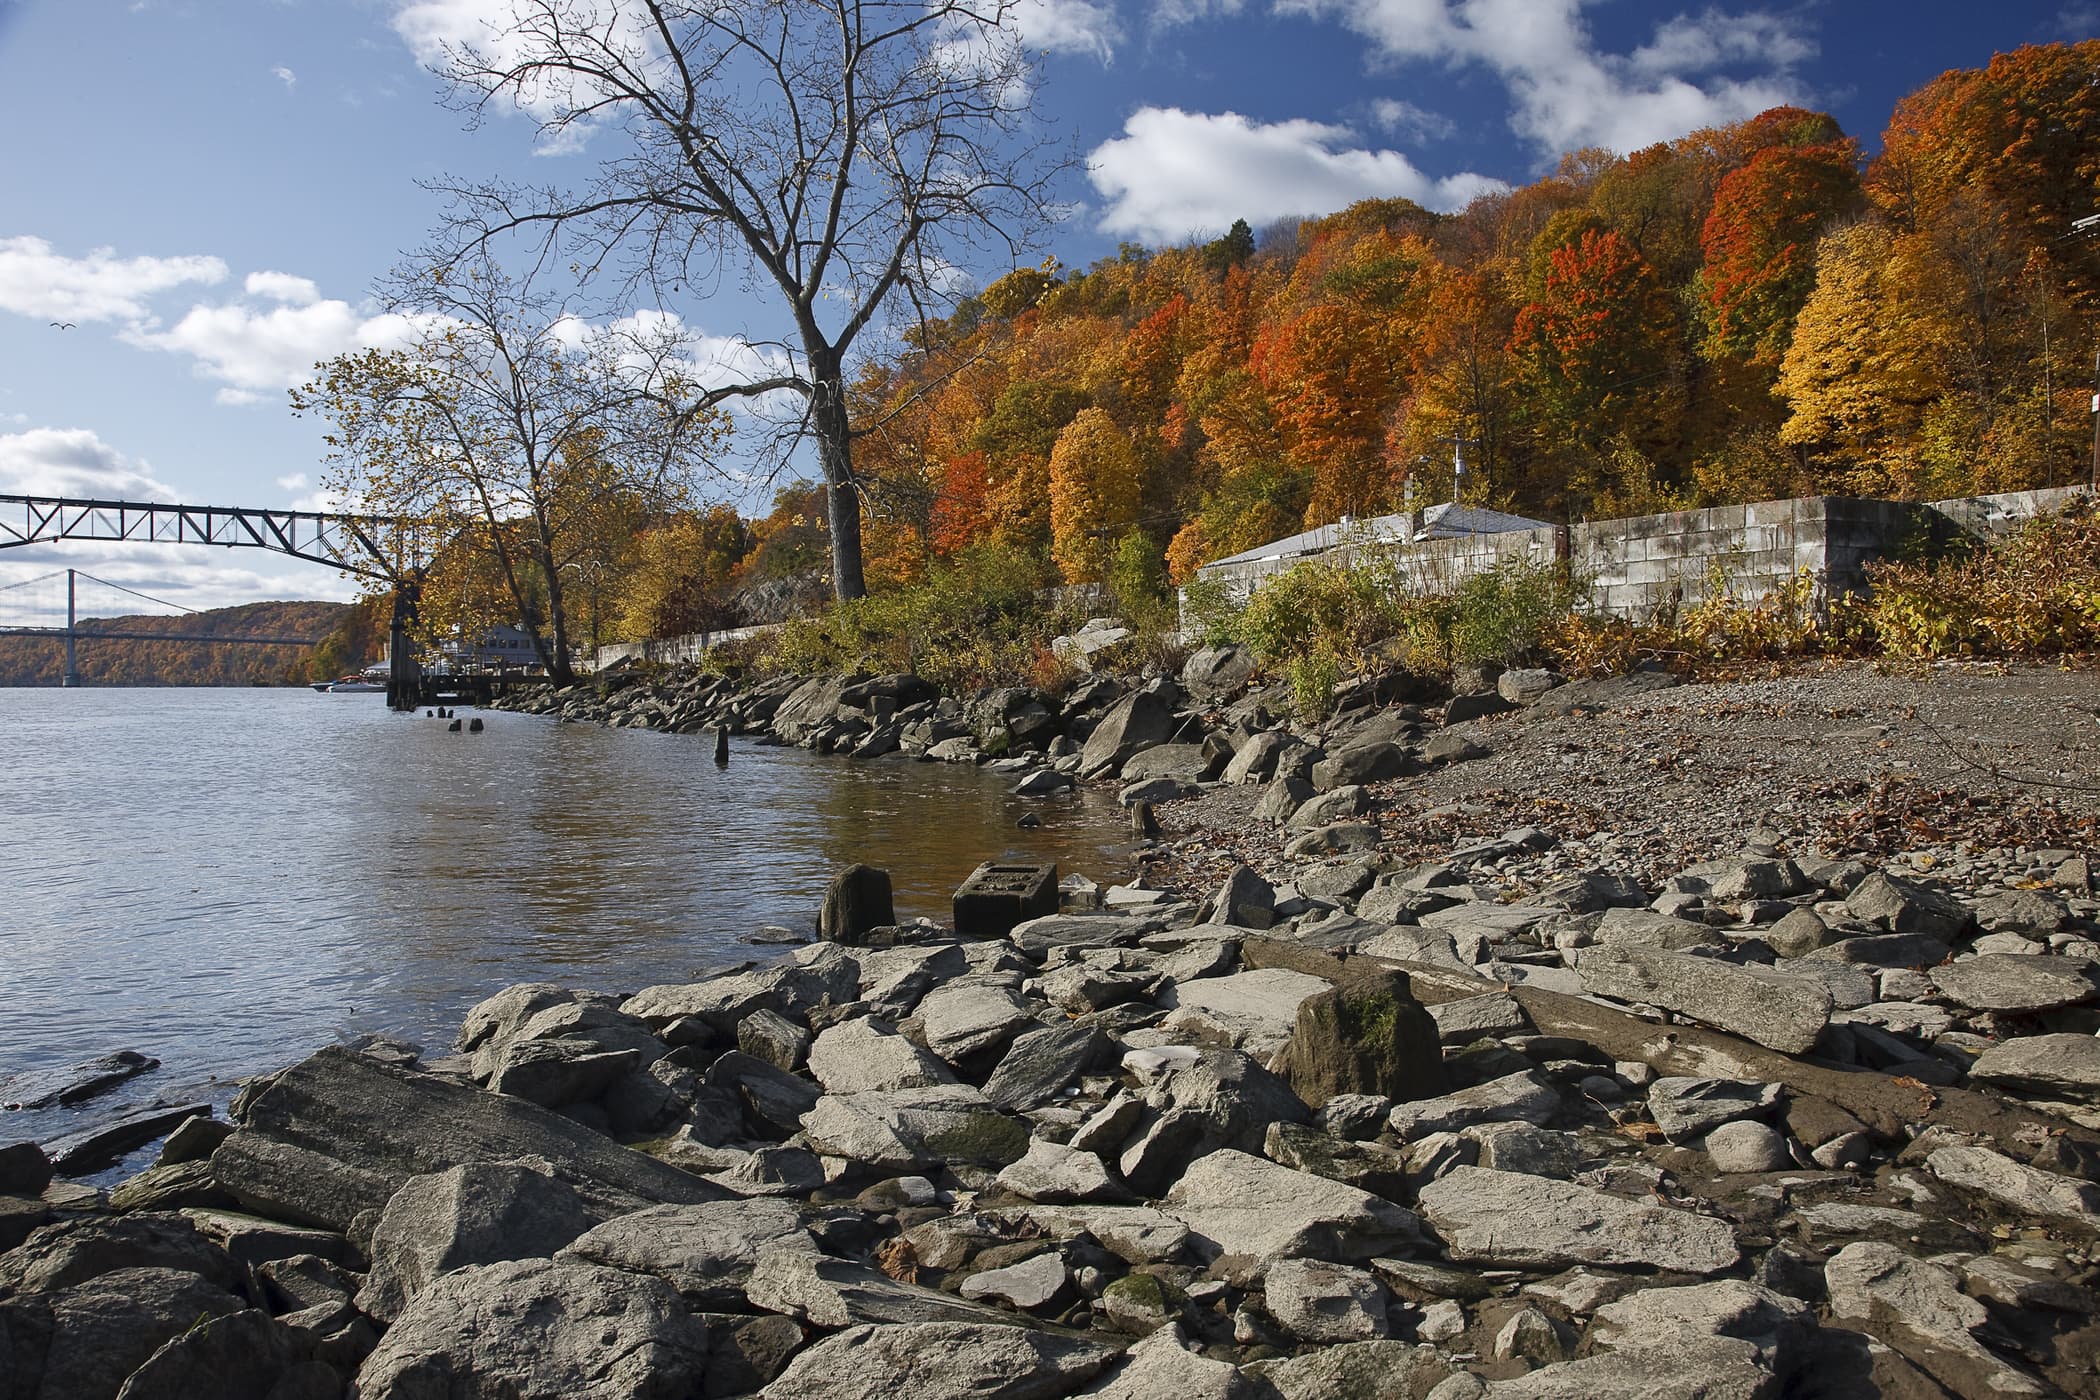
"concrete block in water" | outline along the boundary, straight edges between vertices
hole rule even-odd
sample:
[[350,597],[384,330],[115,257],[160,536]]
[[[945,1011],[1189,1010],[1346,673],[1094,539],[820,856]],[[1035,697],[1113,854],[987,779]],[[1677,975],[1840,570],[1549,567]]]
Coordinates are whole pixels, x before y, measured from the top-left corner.
[[994,938],[1006,936],[1016,925],[1034,918],[1059,912],[1058,873],[1055,864],[1013,864],[985,863],[973,871],[953,896],[953,916],[957,933],[970,937]]

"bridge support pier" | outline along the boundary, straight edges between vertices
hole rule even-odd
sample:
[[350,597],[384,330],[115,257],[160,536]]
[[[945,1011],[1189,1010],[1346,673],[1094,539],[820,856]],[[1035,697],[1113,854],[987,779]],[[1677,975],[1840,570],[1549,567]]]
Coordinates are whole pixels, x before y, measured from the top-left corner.
[[386,699],[391,710],[411,713],[421,707],[423,690],[420,665],[411,635],[419,604],[420,578],[405,578],[398,581],[393,595],[389,634],[389,675]]
[[68,688],[77,687],[81,684],[77,666],[76,644],[77,640],[76,624],[77,596],[76,571],[69,568],[67,572],[68,615],[65,637],[65,657],[61,685]]

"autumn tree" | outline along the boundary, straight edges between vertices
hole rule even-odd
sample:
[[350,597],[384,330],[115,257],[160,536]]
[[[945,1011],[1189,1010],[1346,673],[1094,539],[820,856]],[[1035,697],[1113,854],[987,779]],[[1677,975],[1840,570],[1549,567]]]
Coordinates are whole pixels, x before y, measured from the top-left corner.
[[1793,324],[1815,283],[1815,243],[1827,226],[1857,210],[1862,200],[1856,150],[1849,140],[1815,145],[1766,147],[1722,179],[1699,239],[1703,257],[1699,283],[1706,318],[1708,354],[1742,360],[1776,371],[1792,336]]
[[847,356],[888,311],[935,315],[961,296],[949,272],[991,249],[1010,258],[1047,218],[1053,181],[1065,162],[1047,143],[1029,101],[1037,80],[1013,22],[1013,0],[982,7],[955,0],[636,0],[611,6],[578,0],[516,0],[507,23],[485,43],[451,47],[438,69],[460,105],[477,114],[507,102],[537,115],[548,142],[580,142],[587,134],[606,152],[589,187],[572,193],[499,183],[452,183],[451,243],[473,249],[514,230],[568,241],[588,269],[625,265],[636,284],[669,298],[740,268],[770,292],[788,327],[777,367],[692,393],[690,405],[705,410],[731,396],[793,395],[803,406],[791,429],[814,439],[826,490],[833,590],[840,599],[862,595],[861,482],[854,467]]
[[425,592],[426,622],[472,634],[495,622],[514,622],[528,632],[547,674],[565,683],[571,676],[575,580],[625,538],[636,515],[676,505],[719,445],[720,415],[694,412],[684,375],[690,339],[667,318],[639,317],[596,326],[484,259],[442,270],[405,273],[392,284],[392,307],[410,333],[404,348],[354,351],[320,365],[315,379],[292,393],[293,408],[328,420],[329,490],[350,509],[391,520],[390,532],[439,546]]
[[1053,557],[1067,582],[1100,581],[1116,544],[1135,520],[1139,493],[1136,458],[1129,439],[1104,410],[1091,408],[1080,411],[1058,436],[1048,464]]

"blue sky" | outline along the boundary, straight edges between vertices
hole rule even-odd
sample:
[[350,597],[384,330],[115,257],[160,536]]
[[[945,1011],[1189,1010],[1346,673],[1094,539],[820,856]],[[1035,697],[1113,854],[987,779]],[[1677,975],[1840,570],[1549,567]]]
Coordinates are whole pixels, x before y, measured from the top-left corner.
[[[320,358],[386,337],[373,282],[429,231],[440,207],[416,182],[442,173],[580,183],[600,151],[536,152],[530,123],[508,116],[465,131],[423,66],[438,36],[471,34],[511,0],[0,0],[0,89],[11,129],[0,160],[0,490],[280,506],[312,498],[321,467],[320,428],[290,415],[284,394]],[[2100,3],[1841,0],[1676,5],[1624,0],[1021,0],[1018,23],[1045,58],[1037,105],[1089,160],[1068,191],[1075,211],[1048,244],[1067,264],[1084,264],[1126,239],[1156,242],[1211,235],[1239,215],[1256,224],[1390,193],[1449,209],[1496,182],[1525,183],[1581,145],[1627,150],[1787,101],[1830,111],[1871,149],[1896,99],[1946,68],[1982,66],[1997,50],[2100,33]],[[326,570],[259,553],[80,546],[0,554],[0,584],[67,564],[197,607],[275,597],[347,597],[349,586]],[[777,329],[763,302],[742,298],[731,283],[708,301],[666,307],[708,337],[768,336]]]

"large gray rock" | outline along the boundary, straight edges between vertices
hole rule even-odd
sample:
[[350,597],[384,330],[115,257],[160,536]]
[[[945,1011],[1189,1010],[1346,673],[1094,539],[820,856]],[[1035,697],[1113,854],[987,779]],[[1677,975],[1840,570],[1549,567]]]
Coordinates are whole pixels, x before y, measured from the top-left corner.
[[1271,884],[1248,866],[1236,865],[1206,906],[1208,922],[1250,929],[1268,929],[1275,924],[1275,890]]
[[1411,762],[1408,751],[1398,744],[1390,742],[1372,742],[1358,744],[1335,751],[1312,767],[1311,779],[1316,790],[1323,792],[1349,785],[1366,785],[1401,776],[1409,771]]
[[1331,984],[1324,979],[1284,968],[1266,968],[1177,983],[1159,996],[1159,1003],[1171,1009],[1199,1011],[1232,1033],[1235,1045],[1246,1045],[1258,1052],[1281,1045],[1291,1034],[1303,1003],[1330,990]]
[[1832,1318],[1876,1335],[1962,1396],[2045,1394],[2047,1390],[2031,1376],[1995,1355],[1978,1339],[1992,1321],[1983,1304],[1961,1293],[1955,1277],[1947,1270],[1879,1242],[1863,1241],[1846,1246],[1826,1262],[1824,1272]]
[[1178,1325],[1161,1327],[1131,1348],[1120,1367],[1078,1394],[1091,1400],[1257,1400],[1256,1387],[1228,1363],[1207,1358],[1189,1349],[1190,1339]]
[[1367,1341],[1328,1346],[1288,1359],[1258,1362],[1246,1369],[1286,1400],[1418,1400],[1421,1396],[1443,1394],[1433,1389],[1451,1370],[1434,1347],[1393,1341]]
[[1769,1117],[1779,1106],[1782,1090],[1776,1085],[1746,1081],[1682,1077],[1666,1077],[1655,1080],[1649,1087],[1649,1111],[1654,1120],[1671,1142],[1690,1143],[1717,1127],[1742,1119]]
[[605,1051],[594,1041],[578,1038],[556,1037],[512,1042],[501,1051],[488,1083],[493,1092],[512,1095],[550,1108],[594,1100],[615,1082],[642,1065],[642,1056],[634,1050]]
[[551,1256],[599,1221],[570,1186],[526,1165],[472,1163],[408,1180],[388,1202],[371,1237],[371,1270],[357,1301],[361,1311],[383,1323],[392,1322],[422,1289],[444,1274],[463,1266]]
[[1323,791],[1306,800],[1293,812],[1285,823],[1288,830],[1307,832],[1334,824],[1367,811],[1370,805],[1370,797],[1366,788],[1359,784],[1347,784]]
[[1303,1343],[1330,1344],[1378,1340],[1388,1336],[1386,1291],[1371,1272],[1346,1265],[1289,1258],[1270,1263],[1263,1280],[1264,1304],[1271,1317],[1290,1335]]
[[1309,780],[1291,773],[1274,778],[1268,785],[1253,811],[1254,819],[1272,825],[1282,825],[1314,798],[1316,792]]
[[1145,689],[1127,695],[1110,709],[1093,730],[1080,754],[1079,773],[1082,778],[1091,779],[1120,771],[1127,761],[1141,751],[1167,741],[1174,725],[1171,709],[1155,694]]
[[587,1231],[562,1249],[559,1257],[656,1276],[670,1285],[696,1310],[739,1311],[745,1306],[743,1289],[761,1250],[770,1245],[807,1239],[800,1210],[786,1201],[755,1199],[699,1205],[663,1205],[617,1217]]
[[945,1292],[898,1281],[866,1265],[824,1255],[805,1242],[781,1242],[762,1248],[745,1286],[751,1306],[789,1316],[819,1328],[834,1329],[863,1324],[909,1324],[933,1322],[984,1322],[1024,1327],[1027,1321],[990,1305],[964,1300]]
[[944,1062],[905,1037],[867,1018],[855,1018],[824,1029],[811,1044],[807,1059],[808,1070],[828,1094],[848,1094],[916,1088],[954,1082],[954,1075]]
[[2047,1219],[2066,1221],[2100,1231],[2100,1186],[2023,1164],[1989,1148],[1951,1146],[1934,1149],[1927,1158],[1929,1171],[1946,1183],[1980,1193],[2013,1210]]
[[1302,1101],[1315,1110],[1337,1095],[1370,1095],[1403,1102],[1441,1095],[1446,1086],[1438,1024],[1414,998],[1408,974],[1397,969],[1354,975],[1299,1002],[1285,1068],[1286,1079]]
[[1035,1025],[1036,1009],[1007,987],[975,983],[967,983],[935,989],[922,1000],[917,1011],[928,1049],[953,1065],[1001,1053],[1017,1034]]
[[1940,993],[1960,1005],[1978,1010],[2018,1012],[2039,1012],[2088,1001],[2100,994],[2100,966],[2088,959],[2012,953],[1978,955],[1932,968],[1929,975]]
[[1804,1346],[1813,1329],[1807,1305],[1755,1285],[1725,1281],[1680,1287],[1649,1288],[1599,1308],[1590,1333],[1591,1355],[1490,1385],[1487,1393],[1496,1400],[1655,1400],[1692,1394],[1715,1400],[1753,1400],[1782,1393],[1809,1358]]
[[2067,1033],[2014,1038],[1991,1047],[1976,1059],[1969,1072],[1972,1080],[2016,1092],[2083,1103],[2100,1103],[2100,1036]]
[[279,1074],[246,1106],[244,1123],[211,1157],[213,1175],[242,1204],[272,1218],[344,1233],[363,1212],[379,1213],[407,1180],[465,1163],[541,1158],[593,1206],[611,1211],[632,1208],[636,1201],[697,1203],[724,1198],[727,1193],[676,1168],[630,1150],[556,1113],[519,1100],[462,1086],[453,1081],[389,1066],[349,1051],[332,1047]]
[[1258,1154],[1272,1122],[1309,1123],[1312,1113],[1285,1082],[1245,1054],[1235,1051],[1206,1051],[1147,1090],[1144,1120],[1135,1137],[1125,1144],[1117,1162],[1122,1175],[1135,1189],[1150,1195],[1161,1194],[1191,1160],[1223,1148]]
[[1180,673],[1181,683],[1191,694],[1209,699],[1228,699],[1243,689],[1255,671],[1256,659],[1249,649],[1233,645],[1200,648],[1189,656]]
[[81,1103],[159,1065],[158,1060],[127,1048],[67,1067],[0,1075],[0,1110],[23,1110]]
[[1090,1026],[1060,1025],[1030,1029],[1014,1039],[983,1086],[986,1097],[996,1104],[1017,1111],[1035,1108],[1054,1099],[1086,1073],[1111,1062],[1115,1048],[1108,1038]]
[[1707,925],[1673,917],[1652,910],[1619,907],[1606,910],[1595,932],[1596,943],[1610,947],[1636,947],[1677,950],[1698,946],[1725,946],[1726,941],[1718,931]]
[[505,1042],[515,1038],[522,1027],[535,1016],[555,1006],[575,1004],[577,994],[571,989],[550,983],[513,984],[479,1003],[464,1014],[455,1047],[463,1052],[472,1052],[488,1041]]
[[1974,925],[1973,913],[1961,900],[1944,891],[1877,872],[1864,878],[1845,898],[1846,909],[1857,919],[1878,925],[1893,933],[1920,933],[1949,943]]
[[1031,1142],[1027,1154],[1006,1167],[997,1178],[997,1185],[1037,1203],[1066,1204],[1085,1202],[1122,1203],[1132,1201],[1132,1194],[1114,1179],[1098,1155],[1039,1138]]
[[312,1333],[288,1326],[259,1310],[250,1309],[207,1320],[170,1339],[130,1376],[117,1396],[119,1400],[331,1400],[340,1394],[344,1379],[331,1367],[314,1359]]
[[1233,786],[1265,781],[1273,775],[1279,755],[1292,741],[1288,735],[1274,731],[1267,731],[1253,735],[1241,744],[1223,772],[1222,781]]
[[1104,1369],[1117,1354],[1115,1349],[1095,1342],[996,1324],[940,1322],[883,1326],[857,1326],[823,1340],[801,1353],[761,1394],[764,1400],[989,1400],[1055,1400],[1071,1394]]
[[1561,1110],[1561,1099],[1555,1086],[1536,1070],[1524,1070],[1444,1096],[1395,1105],[1388,1116],[1388,1125],[1403,1142],[1411,1142],[1435,1133],[1457,1131],[1474,1125],[1495,1122],[1528,1122],[1536,1125],[1548,1122]]
[[0,1294],[48,1292],[87,1282],[103,1274],[130,1269],[178,1271],[196,1275],[224,1293],[242,1293],[246,1286],[246,1271],[228,1253],[206,1237],[188,1217],[171,1213],[139,1212],[123,1216],[65,1215],[33,1230],[19,1247],[0,1256]]
[[912,1089],[821,1097],[807,1119],[803,1129],[811,1150],[889,1172],[923,1171],[951,1165],[1003,1166],[1021,1158],[1028,1149],[1028,1130],[970,1085],[952,1084]]
[[971,1301],[1001,1303],[1024,1312],[1040,1312],[1052,1308],[1069,1296],[1070,1275],[1061,1256],[1056,1251],[1047,1251],[1005,1266],[986,1269],[967,1278],[960,1286],[960,1296]]
[[201,1323],[243,1310],[248,1304],[190,1272],[163,1268],[119,1268],[53,1292],[13,1298],[0,1303],[0,1383],[11,1387],[5,1393],[23,1400],[113,1400],[128,1377],[166,1343]]
[[1829,991],[1815,982],[1689,954],[1637,948],[1598,948],[1585,951],[1579,968],[1585,992],[1629,1003],[1650,1003],[1787,1054],[1801,1055],[1813,1047],[1827,1024],[1834,1006]]
[[1418,1200],[1423,1213],[1441,1235],[1453,1262],[1554,1269],[1578,1264],[1645,1267],[1702,1274],[1730,1268],[1741,1256],[1727,1223],[1672,1207],[1634,1201],[1570,1183],[1464,1165],[1422,1188]]
[[1243,1255],[1258,1259],[1308,1257],[1348,1263],[1406,1250],[1420,1235],[1413,1213],[1369,1193],[1227,1148],[1194,1161],[1166,1196],[1165,1210],[1186,1224],[1197,1247],[1212,1255]]
[[702,1384],[709,1350],[708,1328],[688,1312],[676,1292],[656,1278],[569,1260],[527,1259],[459,1269],[423,1289],[358,1371],[357,1400],[688,1400]]

